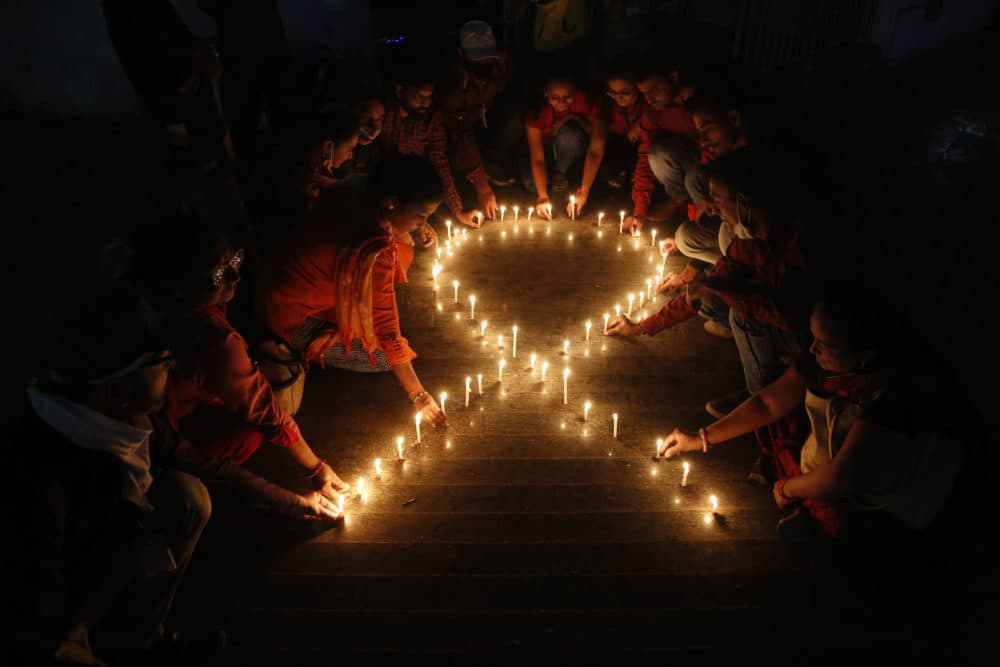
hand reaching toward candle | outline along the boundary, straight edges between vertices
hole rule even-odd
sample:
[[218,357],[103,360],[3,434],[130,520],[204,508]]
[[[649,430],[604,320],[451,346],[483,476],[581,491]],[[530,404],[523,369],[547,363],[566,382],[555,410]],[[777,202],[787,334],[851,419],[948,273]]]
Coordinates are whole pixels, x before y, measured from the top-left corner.
[[551,205],[548,197],[540,197],[537,201],[535,209],[537,217],[547,220],[552,220]]
[[481,225],[482,212],[474,209],[472,210],[468,210],[455,214],[458,221],[467,226],[475,228],[479,228]]
[[303,518],[309,520],[332,521],[338,521],[343,517],[336,502],[323,495],[320,491],[316,490],[308,493],[300,497],[303,511]]
[[664,294],[683,288],[686,283],[681,272],[670,272],[663,277],[657,287],[657,293]]
[[772,491],[776,504],[781,510],[797,504],[797,499],[786,496],[787,492],[784,489],[784,485],[789,478],[777,479],[773,486]]
[[665,439],[662,454],[665,458],[672,458],[682,453],[692,451],[702,451],[702,445],[701,439],[697,433],[693,434],[685,432],[677,428]]
[[617,336],[628,337],[642,335],[638,323],[633,322],[628,316],[623,313],[611,318],[603,335],[610,336]]
[[574,218],[580,215],[587,201],[589,194],[588,190],[581,186],[575,193],[575,198],[568,203],[566,209],[567,217]]
[[438,239],[437,233],[430,224],[426,222],[422,225],[416,231],[419,241],[424,248],[430,247],[436,244]]
[[667,253],[665,254],[675,253],[679,250],[674,237],[664,237],[659,244],[659,250],[661,254]]
[[495,219],[499,209],[494,192],[490,186],[486,185],[484,190],[477,192],[477,197],[479,205],[486,219],[491,220]]
[[342,480],[327,463],[323,463],[321,470],[313,479],[314,485],[318,491],[328,498],[334,498],[339,495],[345,493],[350,489],[350,485]]
[[440,425],[447,425],[447,420],[445,414],[432,396],[428,393],[422,392],[414,402],[414,406],[422,415],[422,421],[429,424],[435,428]]
[[645,221],[642,217],[633,215],[625,217],[624,222],[623,233],[630,235],[642,229]]

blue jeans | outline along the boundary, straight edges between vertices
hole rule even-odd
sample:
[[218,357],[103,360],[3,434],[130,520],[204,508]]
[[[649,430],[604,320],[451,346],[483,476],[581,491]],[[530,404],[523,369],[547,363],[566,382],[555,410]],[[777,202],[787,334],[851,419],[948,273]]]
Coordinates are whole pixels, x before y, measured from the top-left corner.
[[690,139],[681,135],[662,131],[653,141],[648,153],[648,161],[654,176],[664,188],[669,197],[687,199],[689,195],[687,185],[688,175],[697,169],[699,156],[696,144]]
[[795,332],[786,331],[774,326],[743,319],[735,309],[730,309],[730,323],[743,368],[747,390],[752,394],[774,381],[791,365],[795,363],[803,348],[801,341]]
[[[572,166],[585,157],[589,141],[589,137],[579,124],[571,121],[563,124],[552,139],[544,142],[544,151],[547,177],[551,180],[551,173],[556,172],[567,174]],[[522,163],[521,173],[523,186],[530,192],[537,194],[537,188],[535,184],[529,156],[527,160]]]

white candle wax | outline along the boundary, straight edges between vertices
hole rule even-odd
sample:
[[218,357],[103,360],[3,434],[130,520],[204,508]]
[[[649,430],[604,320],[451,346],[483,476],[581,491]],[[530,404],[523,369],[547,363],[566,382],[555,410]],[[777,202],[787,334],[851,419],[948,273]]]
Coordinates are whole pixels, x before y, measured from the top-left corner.
[[652,231],[651,229],[651,247],[655,247],[655,239],[657,234],[657,230],[653,229]]
[[605,212],[599,212],[598,217],[597,225],[599,228],[601,224],[604,216],[605,216]]
[[403,454],[403,437],[399,436],[396,443],[398,459],[402,461],[404,457]]
[[364,487],[365,481],[363,476],[359,476],[357,481],[356,488],[358,496],[362,496],[364,492]]
[[662,452],[664,444],[664,439],[660,438],[656,440],[656,456],[660,456]]
[[590,401],[586,401],[584,405],[583,414],[583,420],[584,422],[588,421],[589,413],[591,409],[592,405]]
[[487,326],[488,322],[487,320],[483,320],[480,325],[481,335],[481,337],[485,337],[485,333]]
[[686,486],[687,481],[689,472],[690,471],[690,467],[689,463],[685,461],[683,464],[683,471],[681,483],[681,486]]
[[506,359],[501,358],[498,363],[498,382],[502,383],[503,376],[503,370],[506,364]]
[[604,320],[604,332],[606,333],[608,329],[608,324],[610,317],[609,313],[605,312],[603,316]]
[[528,213],[527,220],[530,224],[532,216],[534,212],[534,207],[528,207]]
[[529,362],[529,366],[532,371],[534,371],[536,362],[537,356],[534,352],[530,355]]
[[519,207],[515,205],[513,208],[514,216],[514,220],[515,224],[517,224],[519,219]]
[[542,382],[545,382],[547,372],[549,365],[550,364],[546,361],[545,360],[542,364],[542,374],[541,376]]
[[501,218],[500,223],[504,222],[506,207],[505,205],[501,205],[500,208]]
[[[475,295],[470,295],[470,319],[476,319],[474,318],[476,299]],[[484,324],[485,326],[485,321]]]
[[631,316],[634,299],[635,298],[633,293],[629,293],[627,297],[628,305],[627,316]]
[[592,323],[589,319],[585,324],[585,341],[589,341],[591,328],[592,328]]
[[512,357],[516,357],[517,349],[517,342],[518,328],[516,324],[512,328],[513,333],[512,350]]
[[458,297],[459,281],[455,280],[453,281],[454,295],[454,299],[455,305],[459,303]]
[[376,476],[380,478],[382,471],[382,461],[380,458],[376,458],[374,462],[375,472]]
[[651,297],[652,292],[651,294],[652,283],[653,283],[652,279],[647,279],[646,282],[646,300],[649,300]]
[[567,356],[568,356],[569,348],[569,340],[565,338],[563,345],[563,354]]
[[421,432],[422,412],[418,411],[415,415],[416,436],[417,440],[417,444],[421,444]]
[[498,349],[503,349],[503,335],[498,335],[497,339],[497,343]]
[[563,372],[563,387],[564,401],[564,405],[568,404],[568,378],[570,374],[569,368],[565,368]]
[[465,407],[469,407],[471,388],[471,377],[467,376],[465,380]]
[[571,220],[575,220],[575,216],[576,200],[575,195],[570,195],[569,201],[570,201]]
[[482,380],[483,376],[481,373],[477,375],[477,385],[478,395],[481,396],[483,395],[482,384]]
[[344,509],[345,498],[342,493],[338,498],[338,513],[343,515]]
[[441,392],[439,396],[440,400],[440,405],[442,413],[446,415],[445,403],[447,398],[447,392]]
[[624,210],[620,211],[620,222],[619,235],[623,234],[624,219],[625,219],[626,212]]
[[619,417],[618,413],[613,413],[613,438],[617,439],[618,431],[618,427]]
[[616,317],[620,315],[621,313],[621,308],[620,304],[615,304],[615,315]]
[[452,239],[452,222],[449,218],[449,220],[446,220],[447,235],[448,239]]
[[718,508],[718,498],[714,495],[710,495],[709,500],[712,507],[712,511],[713,513],[717,512]]

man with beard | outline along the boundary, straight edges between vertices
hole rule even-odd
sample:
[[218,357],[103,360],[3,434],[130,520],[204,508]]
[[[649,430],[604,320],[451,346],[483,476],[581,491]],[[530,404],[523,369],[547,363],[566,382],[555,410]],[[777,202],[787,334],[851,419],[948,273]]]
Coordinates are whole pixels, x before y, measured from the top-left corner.
[[503,118],[487,118],[495,99],[507,87],[511,77],[510,61],[506,52],[499,51],[490,25],[483,21],[469,21],[460,29],[458,53],[460,60],[451,82],[442,92],[440,105],[443,112],[448,136],[450,158],[455,168],[475,189],[479,205],[488,219],[493,219],[497,211],[497,201],[484,165],[479,143],[489,131],[494,137],[494,143],[501,143],[508,125]]
[[456,188],[448,155],[448,145],[443,112],[431,110],[434,92],[434,85],[430,68],[413,65],[404,69],[395,86],[396,99],[388,103],[381,138],[381,144],[387,153],[398,153],[423,157],[431,162],[438,174],[444,190],[444,199],[456,220],[472,228],[480,225],[482,213],[478,210],[465,210]]

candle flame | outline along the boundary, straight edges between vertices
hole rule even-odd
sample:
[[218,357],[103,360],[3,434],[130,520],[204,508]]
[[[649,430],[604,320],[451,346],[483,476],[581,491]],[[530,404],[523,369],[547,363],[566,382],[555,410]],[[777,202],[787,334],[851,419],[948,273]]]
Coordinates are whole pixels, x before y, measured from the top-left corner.
[[712,507],[713,512],[717,511],[718,507],[718,500],[716,496],[715,495],[711,495],[709,499]]

